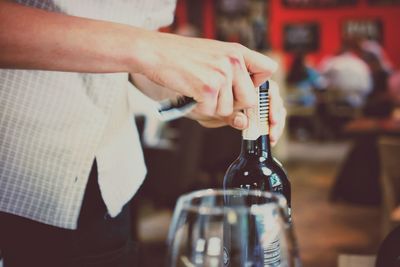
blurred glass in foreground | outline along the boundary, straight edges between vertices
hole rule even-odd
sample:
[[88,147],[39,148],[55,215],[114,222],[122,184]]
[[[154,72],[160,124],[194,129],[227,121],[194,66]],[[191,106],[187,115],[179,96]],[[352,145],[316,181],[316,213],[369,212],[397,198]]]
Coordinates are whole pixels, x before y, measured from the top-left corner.
[[181,196],[176,205],[168,237],[168,251],[167,266],[174,267],[192,266],[201,267],[223,267],[227,266],[234,267],[297,267],[301,266],[295,250],[294,234],[288,219],[286,200],[280,195],[255,191],[229,190],[217,190],[210,189],[197,191]]

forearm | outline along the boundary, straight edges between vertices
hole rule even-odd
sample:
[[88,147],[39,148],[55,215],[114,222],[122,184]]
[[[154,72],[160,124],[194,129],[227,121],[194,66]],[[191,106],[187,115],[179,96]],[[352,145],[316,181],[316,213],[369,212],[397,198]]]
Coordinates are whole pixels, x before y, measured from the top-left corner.
[[130,72],[135,71],[134,56],[140,41],[148,31],[120,24],[93,20],[49,12],[4,1],[0,1],[0,68],[34,69],[64,71],[100,73],[119,72]]
[[[162,87],[155,87],[152,93],[156,96],[160,96],[161,88],[168,88],[178,94],[191,97],[198,103],[194,111],[198,116],[198,120],[209,122],[215,119],[228,118],[225,122],[232,124],[236,111],[253,106],[257,100],[254,88],[264,82],[277,69],[277,64],[266,56],[238,44],[228,43],[207,39],[182,37],[177,35],[150,31],[130,26],[81,18],[48,12],[0,0],[0,68],[13,68],[64,71],[98,73],[127,72],[131,74],[141,74],[146,77],[137,82],[139,89],[150,88],[148,80]],[[236,127],[242,129],[246,124],[246,120]],[[133,17],[139,10],[132,10]],[[207,124],[211,126],[216,126],[215,122]]]

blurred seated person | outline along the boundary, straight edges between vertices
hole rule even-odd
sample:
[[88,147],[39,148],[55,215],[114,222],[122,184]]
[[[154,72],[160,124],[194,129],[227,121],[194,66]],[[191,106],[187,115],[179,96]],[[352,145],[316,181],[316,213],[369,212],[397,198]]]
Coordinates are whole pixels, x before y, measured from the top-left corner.
[[336,56],[334,56],[323,61],[321,65],[321,72],[323,79],[324,88],[328,90],[335,90],[337,97],[335,98],[336,104],[356,108],[360,108],[365,104],[366,99],[372,88],[372,84],[371,73],[368,66],[356,53],[349,49],[346,49],[345,51]]
[[392,105],[387,103],[392,101],[388,97],[388,79],[392,71],[392,66],[390,62],[384,52],[381,46],[375,41],[366,40],[362,42],[362,51],[363,49],[362,57],[366,62],[370,68],[372,80],[372,90],[367,99],[366,105],[364,109],[364,113],[366,116],[381,117],[387,117],[391,112]]
[[393,65],[387,54],[381,45],[375,40],[371,40],[365,39],[360,42],[360,47],[363,52],[363,53],[367,53],[372,54],[378,58],[380,64],[382,69],[387,73],[391,73],[393,70]]
[[291,87],[297,89],[291,97],[289,94],[288,100],[290,103],[297,104],[304,106],[313,106],[316,101],[316,97],[314,93],[314,89],[319,89],[321,86],[321,81],[319,73],[314,69],[306,64],[305,59],[303,53],[297,53],[294,57],[293,62],[288,73],[286,80],[287,84]]

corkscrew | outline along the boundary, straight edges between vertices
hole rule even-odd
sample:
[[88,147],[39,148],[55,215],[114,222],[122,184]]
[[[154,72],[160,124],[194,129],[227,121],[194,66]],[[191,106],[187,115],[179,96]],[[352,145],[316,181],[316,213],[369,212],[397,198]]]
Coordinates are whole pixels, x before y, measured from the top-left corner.
[[180,96],[175,99],[169,99],[159,102],[158,114],[160,115],[160,119],[164,121],[169,121],[180,118],[186,115],[191,111],[193,110],[197,103],[193,98],[185,96]]
[[269,105],[270,107],[269,100],[269,82],[268,80],[261,85],[260,84],[259,91],[259,114],[261,122],[263,122],[268,123],[269,117]]

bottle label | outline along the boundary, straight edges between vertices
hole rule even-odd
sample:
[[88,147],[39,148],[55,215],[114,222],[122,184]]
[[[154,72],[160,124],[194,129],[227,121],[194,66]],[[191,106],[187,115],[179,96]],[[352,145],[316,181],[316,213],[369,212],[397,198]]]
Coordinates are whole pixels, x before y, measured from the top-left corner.
[[271,188],[276,189],[273,191],[279,192],[283,191],[283,186],[281,180],[278,175],[277,176],[274,172],[270,177],[270,182]]
[[244,112],[248,118],[248,128],[244,130],[242,134],[244,139],[249,140],[255,140],[262,135],[266,135],[269,134],[269,97],[268,88],[263,86],[256,88],[256,92],[258,96],[258,102],[256,107],[247,109]]
[[[279,212],[277,206],[274,204],[268,203],[266,204],[256,204],[251,206],[252,214],[254,215],[253,228],[251,235],[257,236],[253,241],[257,240],[255,243],[249,242],[251,240],[236,240],[230,233],[229,225],[230,225],[229,219],[227,219],[224,231],[224,248],[223,261],[225,267],[231,267],[236,266],[237,259],[233,260],[231,265],[230,251],[234,243],[237,251],[237,246],[242,246],[244,250],[248,249],[249,255],[254,254],[260,255],[255,258],[250,257],[247,259],[249,266],[255,264],[254,260],[257,259],[256,266],[271,267],[282,267],[281,253],[280,232]],[[243,188],[237,192],[241,195],[246,195],[248,191]]]
[[263,266],[268,267],[275,267],[280,266],[281,262],[280,247],[280,239],[279,241],[280,234],[280,230],[277,213],[278,214],[277,208],[268,204],[264,204],[263,206],[264,213],[256,217],[257,230],[261,238],[261,242],[263,250]]
[[223,259],[224,266],[228,266],[229,262],[229,258],[230,258],[228,250],[225,246],[223,249],[224,250]]

